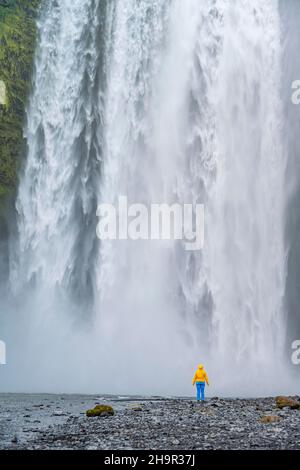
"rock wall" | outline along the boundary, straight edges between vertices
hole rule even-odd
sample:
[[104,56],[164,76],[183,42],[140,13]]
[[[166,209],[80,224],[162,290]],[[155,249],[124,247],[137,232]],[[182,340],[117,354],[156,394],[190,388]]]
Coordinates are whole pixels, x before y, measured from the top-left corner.
[[8,243],[10,227],[14,222],[14,198],[16,190],[18,169],[20,164],[22,151],[24,147],[23,128],[26,104],[30,87],[36,38],[36,17],[41,0],[0,0],[0,287],[8,275],[9,264]]
[[8,194],[13,193],[16,186],[18,166],[20,161],[19,157],[24,144],[23,135],[23,126],[26,102],[30,86],[36,35],[36,15],[41,0],[0,0],[0,205],[1,207]]

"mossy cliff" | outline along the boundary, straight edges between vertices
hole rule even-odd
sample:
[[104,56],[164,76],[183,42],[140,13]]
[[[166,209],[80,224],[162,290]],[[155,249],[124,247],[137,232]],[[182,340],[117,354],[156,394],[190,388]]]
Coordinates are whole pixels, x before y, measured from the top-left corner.
[[0,211],[4,200],[8,194],[13,193],[17,182],[17,173],[20,160],[19,156],[24,145],[23,136],[23,129],[25,109],[31,82],[31,76],[36,39],[36,16],[41,0],[0,0]]

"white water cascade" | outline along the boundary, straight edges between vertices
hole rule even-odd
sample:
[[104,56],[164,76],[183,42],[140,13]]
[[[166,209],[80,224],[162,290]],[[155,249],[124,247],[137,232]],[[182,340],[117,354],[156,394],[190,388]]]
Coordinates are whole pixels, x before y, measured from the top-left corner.
[[[283,112],[280,95],[282,54],[279,7],[277,0],[139,0],[65,0],[56,2],[44,1],[39,22],[39,41],[35,64],[34,87],[28,108],[28,121],[25,132],[28,145],[26,164],[21,176],[17,203],[18,235],[12,242],[11,273],[14,312],[19,326],[5,325],[11,348],[11,365],[7,369],[7,387],[24,390],[138,393],[192,394],[191,377],[198,362],[204,362],[211,378],[213,394],[242,395],[273,394],[283,390],[278,383],[278,370],[283,370],[286,317],[283,301],[286,275],[286,251],[284,237],[284,175],[286,163],[285,150],[281,143]],[[96,233],[98,203],[116,203],[119,195],[126,195],[133,203],[205,203],[205,241],[203,251],[187,252],[180,241],[98,241]]]

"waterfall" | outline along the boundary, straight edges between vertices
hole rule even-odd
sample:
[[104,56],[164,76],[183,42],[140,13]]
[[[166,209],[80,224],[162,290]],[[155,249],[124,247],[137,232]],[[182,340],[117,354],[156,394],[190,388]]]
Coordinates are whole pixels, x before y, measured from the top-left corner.
[[[286,165],[286,153],[282,143],[283,108],[281,100],[282,51],[279,6],[277,0],[184,0],[65,0],[44,3],[39,21],[39,42],[35,63],[34,86],[28,109],[25,134],[28,146],[26,162],[21,175],[17,202],[18,236],[12,241],[11,270],[12,301],[20,327],[11,329],[14,366],[23,369],[18,378],[13,371],[7,372],[8,382],[17,388],[75,391],[79,390],[124,393],[191,393],[190,382],[194,367],[199,361],[206,362],[215,393],[239,395],[276,393],[278,371],[284,368],[284,346],[287,323],[284,305],[286,270],[284,173]],[[120,195],[126,195],[131,203],[203,203],[205,207],[205,242],[202,251],[188,252],[179,241],[97,240],[97,204],[115,203]]]

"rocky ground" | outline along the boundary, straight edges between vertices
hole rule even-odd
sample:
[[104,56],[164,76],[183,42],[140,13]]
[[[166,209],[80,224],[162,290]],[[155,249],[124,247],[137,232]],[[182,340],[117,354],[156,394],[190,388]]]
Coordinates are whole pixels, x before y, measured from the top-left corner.
[[[183,450],[198,449],[300,449],[300,410],[287,408],[278,409],[274,398],[256,399],[223,399],[213,398],[202,404],[190,399],[177,399],[125,397],[60,396],[42,395],[0,395],[0,449],[98,449],[113,450],[152,449]],[[115,412],[114,416],[87,418],[84,411],[98,404],[112,405]]]

